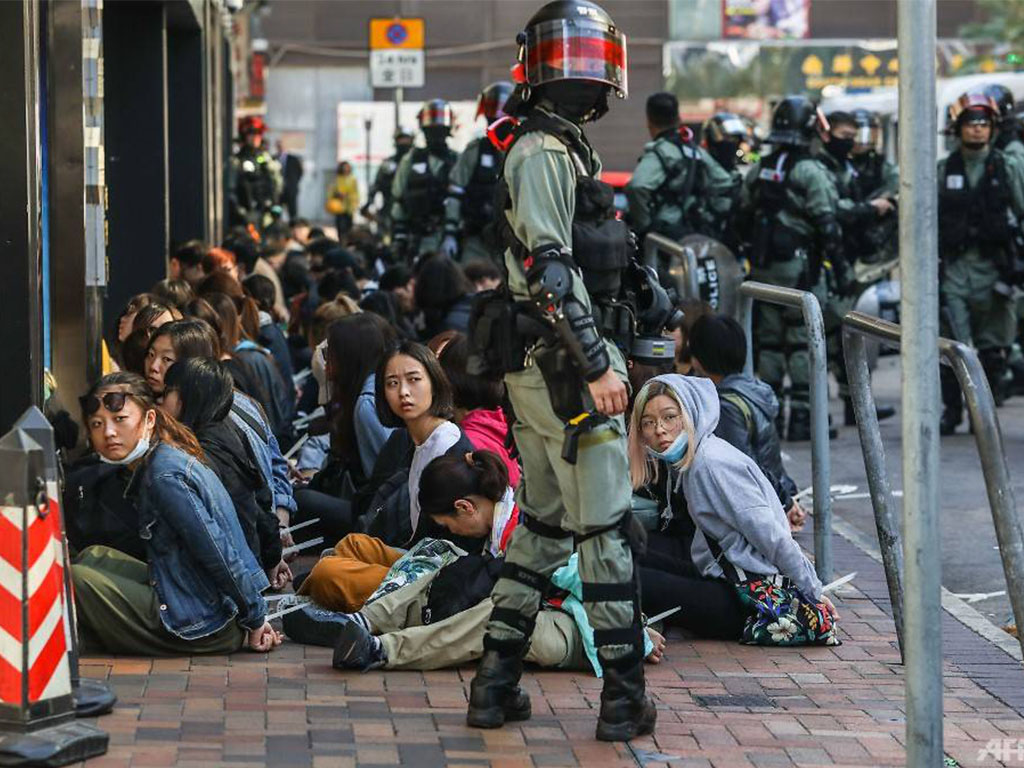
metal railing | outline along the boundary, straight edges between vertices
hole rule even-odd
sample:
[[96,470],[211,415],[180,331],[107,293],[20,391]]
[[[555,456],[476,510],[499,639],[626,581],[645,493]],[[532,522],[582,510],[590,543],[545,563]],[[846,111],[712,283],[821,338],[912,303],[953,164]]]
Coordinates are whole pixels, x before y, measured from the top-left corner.
[[[843,320],[844,345],[851,397],[856,415],[881,551],[901,649],[911,633],[931,632],[937,630],[914,621],[904,614],[903,565],[899,526],[885,462],[885,453],[878,426],[866,357],[865,338],[870,337],[895,346],[901,344],[901,326],[858,312],[849,312]],[[994,402],[988,382],[975,350],[957,341],[938,338],[939,355],[952,369],[964,393],[978,450],[1010,600],[1018,628],[1024,628],[1024,528],[1017,513]],[[940,570],[939,558],[929,558],[929,567]],[[1018,638],[1024,652],[1024,637],[1019,633]],[[933,663],[941,665],[941,651]]]
[[832,543],[832,501],[830,493],[830,477],[827,360],[824,325],[821,308],[816,296],[809,292],[747,280],[739,287],[738,320],[744,328],[747,339],[747,357],[745,372],[753,376],[753,349],[752,324],[754,300],[800,309],[808,334],[808,349],[810,361],[810,391],[812,487],[813,493],[815,569],[822,582],[827,583],[832,580],[833,568]]
[[692,248],[688,248],[660,234],[654,233],[648,233],[644,239],[644,258],[645,264],[659,270],[658,254],[663,252],[678,258],[678,268],[682,273],[677,275],[671,265],[669,271],[676,280],[678,292],[683,299],[700,299],[700,293],[697,258]]

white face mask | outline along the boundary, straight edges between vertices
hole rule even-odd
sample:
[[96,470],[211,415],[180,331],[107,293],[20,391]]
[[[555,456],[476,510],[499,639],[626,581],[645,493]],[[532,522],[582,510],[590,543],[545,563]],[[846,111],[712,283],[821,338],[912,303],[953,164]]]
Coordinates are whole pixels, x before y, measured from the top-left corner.
[[149,436],[145,436],[138,441],[134,449],[122,459],[110,459],[99,453],[100,460],[104,463],[114,465],[128,465],[142,458],[150,448],[150,441]]

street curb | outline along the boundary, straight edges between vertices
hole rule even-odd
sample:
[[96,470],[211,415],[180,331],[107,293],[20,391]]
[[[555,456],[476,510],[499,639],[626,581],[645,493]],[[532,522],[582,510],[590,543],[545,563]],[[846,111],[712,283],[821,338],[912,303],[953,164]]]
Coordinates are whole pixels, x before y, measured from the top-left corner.
[[[941,587],[941,599],[943,609],[965,626],[1020,663],[1024,658],[1020,645],[1017,640],[993,623],[988,618],[944,587]],[[833,530],[874,560],[881,563],[881,554],[873,541],[858,529],[834,515],[832,522]]]

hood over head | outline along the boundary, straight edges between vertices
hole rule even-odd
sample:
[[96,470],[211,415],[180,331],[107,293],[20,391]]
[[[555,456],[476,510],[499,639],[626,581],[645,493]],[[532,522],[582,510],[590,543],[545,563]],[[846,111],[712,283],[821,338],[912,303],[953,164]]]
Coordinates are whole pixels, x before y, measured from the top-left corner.
[[[663,383],[671,388],[686,411],[694,425],[697,443],[713,432],[719,421],[720,409],[717,387],[708,379],[674,374],[667,374],[655,377],[650,381]],[[646,390],[650,383],[643,388]],[[646,396],[642,402],[646,403]]]

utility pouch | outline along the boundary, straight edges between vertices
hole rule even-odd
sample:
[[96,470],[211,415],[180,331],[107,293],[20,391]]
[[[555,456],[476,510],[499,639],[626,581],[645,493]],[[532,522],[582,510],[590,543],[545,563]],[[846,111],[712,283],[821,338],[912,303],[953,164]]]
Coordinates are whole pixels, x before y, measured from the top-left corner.
[[507,373],[521,371],[525,366],[525,353],[527,344],[518,327],[517,318],[520,308],[503,289],[482,292],[475,297],[471,310],[468,331],[470,350],[467,366],[468,373],[497,381]]
[[568,422],[584,413],[583,392],[584,382],[569,352],[561,345],[546,344],[538,344],[533,350],[533,358],[545,382],[554,412],[564,422]]

